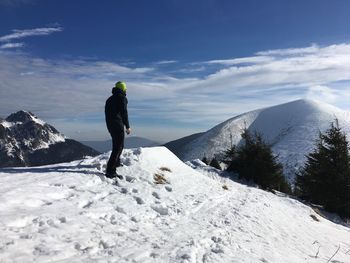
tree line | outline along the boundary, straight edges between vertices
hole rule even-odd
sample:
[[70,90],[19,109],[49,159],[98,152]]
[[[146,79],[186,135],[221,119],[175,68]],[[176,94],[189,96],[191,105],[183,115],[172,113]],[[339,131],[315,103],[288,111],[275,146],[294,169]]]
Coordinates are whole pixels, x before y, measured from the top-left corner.
[[[226,164],[226,170],[233,173],[237,174],[239,178],[243,178],[248,181],[252,181],[263,189],[268,190],[274,189],[289,194],[293,194],[306,201],[323,206],[326,211],[338,213],[341,217],[350,218],[350,164],[349,143],[345,134],[339,126],[338,122],[336,119],[324,133],[320,132],[313,151],[306,156],[306,161],[304,165],[297,174],[293,190],[283,174],[283,166],[278,160],[278,156],[274,155],[270,145],[263,140],[263,136],[259,132],[252,133],[248,129],[244,129],[242,133],[242,143],[238,146],[233,146],[225,151],[224,157],[221,161]],[[210,161],[203,157],[204,162],[218,169],[221,169],[219,162],[214,158]]]

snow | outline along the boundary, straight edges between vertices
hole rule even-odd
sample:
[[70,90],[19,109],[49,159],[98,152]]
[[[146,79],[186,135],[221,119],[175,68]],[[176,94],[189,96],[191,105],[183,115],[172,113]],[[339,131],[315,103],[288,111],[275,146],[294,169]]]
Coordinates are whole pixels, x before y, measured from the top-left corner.
[[[65,136],[59,133],[57,134],[49,132],[49,134],[48,132],[49,137],[47,141],[41,141],[41,143],[36,147],[31,147],[31,150],[45,149],[50,147],[50,145],[61,142],[65,142]],[[31,141],[30,144],[31,146]]]
[[0,120],[0,124],[5,128],[11,128],[14,124],[15,126],[15,123],[6,121],[5,120],[2,120],[1,122]]
[[[309,207],[293,199],[277,195],[231,181],[221,176],[218,170],[206,166],[198,160],[186,165],[164,147],[124,150],[122,158],[123,166],[117,171],[125,177],[117,183],[111,179],[106,179],[102,173],[108,154],[73,162],[40,167],[22,168],[0,168],[0,262],[179,262],[325,262],[340,248],[332,262],[350,262],[350,229],[322,218]],[[163,176],[167,184],[154,184],[154,174]],[[320,221],[315,221],[311,216],[315,216]],[[228,190],[223,189],[223,185],[227,186]]]
[[[32,150],[45,149],[50,147],[50,145],[61,142],[65,142],[65,136],[62,134],[58,132],[56,133],[53,132],[49,129],[45,128],[45,126],[48,124],[42,120],[36,117],[37,116],[30,115],[32,121],[44,127],[44,129],[42,130],[48,134],[48,140],[46,141],[41,141],[41,143],[36,147],[31,147]],[[29,145],[31,145],[33,143],[29,141]]]
[[208,131],[198,138],[184,146],[180,154],[180,158],[186,161],[192,160],[197,158],[201,159],[205,156],[210,159],[215,155],[223,152],[231,147],[231,140],[233,145],[238,145],[242,139],[240,135],[245,127],[253,132],[258,131],[263,134],[265,140],[272,145],[273,152],[278,156],[279,160],[284,166],[285,175],[290,182],[294,181],[295,172],[304,164],[305,156],[313,150],[319,131],[324,131],[330,127],[330,123],[338,119],[340,126],[346,134],[350,135],[350,112],[344,111],[328,104],[322,102],[311,100],[298,100],[287,103],[245,113],[230,119],[216,126]]
[[31,115],[31,120],[40,125],[44,126],[46,123],[40,119],[35,116]]

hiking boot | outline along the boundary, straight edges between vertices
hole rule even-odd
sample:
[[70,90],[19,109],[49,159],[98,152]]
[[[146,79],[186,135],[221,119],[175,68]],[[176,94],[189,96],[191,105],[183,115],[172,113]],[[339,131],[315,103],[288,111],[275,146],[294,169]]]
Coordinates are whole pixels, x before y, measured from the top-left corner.
[[112,179],[117,177],[118,179],[123,180],[123,176],[116,173],[107,173],[104,175],[108,178]]
[[123,180],[124,179],[122,175],[118,174],[116,174],[116,176],[118,179]]
[[116,173],[107,173],[104,175],[108,178],[112,179],[118,176],[118,174]]

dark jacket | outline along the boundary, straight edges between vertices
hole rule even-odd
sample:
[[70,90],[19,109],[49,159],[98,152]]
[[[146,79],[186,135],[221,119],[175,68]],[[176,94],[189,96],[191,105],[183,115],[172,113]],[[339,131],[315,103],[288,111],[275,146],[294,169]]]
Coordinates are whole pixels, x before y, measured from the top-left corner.
[[105,109],[105,118],[108,131],[111,133],[117,132],[124,131],[124,125],[127,129],[130,128],[128,117],[127,106],[128,101],[124,92],[119,89],[114,88],[112,91],[113,95],[106,100]]

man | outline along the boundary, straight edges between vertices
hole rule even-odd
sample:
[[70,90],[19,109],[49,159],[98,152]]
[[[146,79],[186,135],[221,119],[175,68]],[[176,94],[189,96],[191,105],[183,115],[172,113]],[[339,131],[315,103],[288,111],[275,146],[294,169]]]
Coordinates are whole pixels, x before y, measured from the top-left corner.
[[126,90],[127,90],[125,82],[118,81],[115,85],[112,90],[113,95],[109,97],[106,101],[105,108],[105,116],[107,128],[112,138],[113,148],[107,166],[106,173],[106,177],[111,178],[117,177],[122,178],[121,176],[116,173],[116,168],[121,166],[120,160],[120,156],[124,147],[124,125],[126,128],[126,133],[129,135],[131,131],[128,118],[127,105],[128,101],[126,97]]

